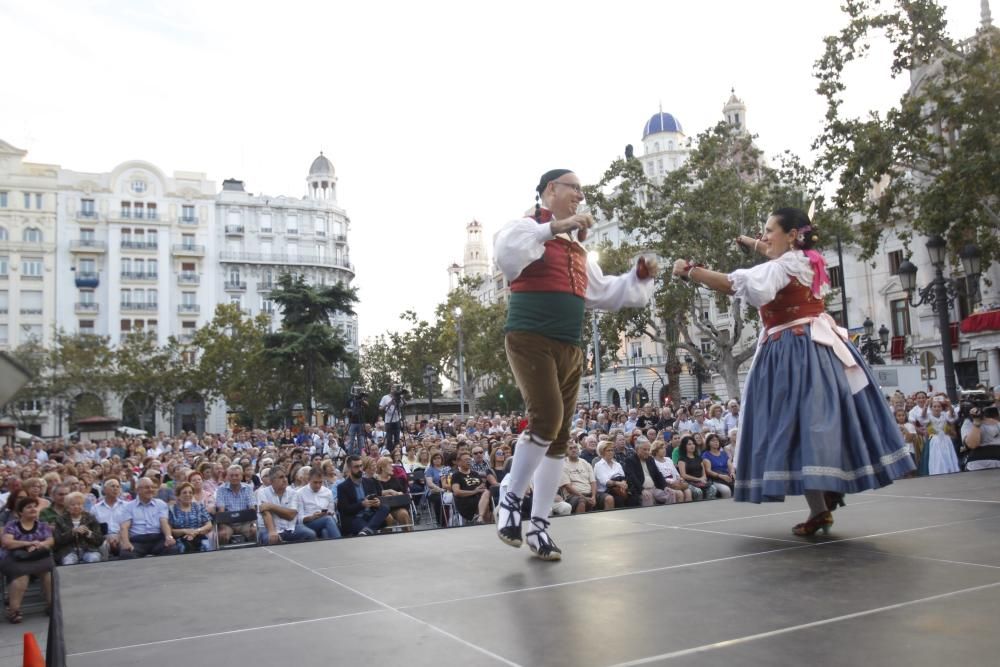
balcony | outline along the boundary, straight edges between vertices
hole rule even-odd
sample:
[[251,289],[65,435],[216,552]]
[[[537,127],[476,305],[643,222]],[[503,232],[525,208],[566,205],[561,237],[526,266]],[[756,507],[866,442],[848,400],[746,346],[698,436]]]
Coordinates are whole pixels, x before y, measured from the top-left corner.
[[149,210],[137,209],[132,211],[132,215],[133,219],[157,220],[159,219],[157,210]]
[[120,248],[133,250],[156,251],[158,247],[158,242],[154,241],[145,241],[123,240],[122,239]]
[[200,304],[179,304],[178,307],[178,314],[195,314],[200,313]]
[[286,230],[286,235],[291,236],[298,236],[300,232],[297,228],[290,228]]
[[266,282],[258,282],[256,287],[258,292],[271,292],[274,288],[274,281],[268,281]]
[[20,314],[25,315],[42,315],[44,311],[40,308],[20,308]]
[[273,235],[274,231],[273,232],[273,227],[261,227],[260,230],[260,234],[269,235]]
[[240,236],[244,234],[244,226],[241,224],[227,224],[225,227],[225,235]]
[[105,253],[107,245],[105,241],[89,239],[78,239],[70,241],[70,251],[80,253]]
[[328,233],[324,230],[315,230],[315,235],[318,237],[326,237]]
[[122,280],[137,281],[156,281],[158,278],[158,274],[154,272],[153,273],[147,272],[142,272],[122,271],[120,276]]
[[268,254],[262,253],[234,252],[224,251],[220,253],[220,261],[234,263],[267,264],[287,265],[287,264],[339,268],[354,273],[354,268],[347,257],[332,257],[302,254],[290,255],[278,253],[272,253]]
[[201,245],[184,243],[180,244],[174,244],[172,247],[172,254],[179,256],[190,256],[203,257],[205,254],[205,246]]
[[185,225],[198,225],[199,221],[198,216],[187,216],[183,215],[178,218],[178,224]]
[[91,314],[95,314],[99,312],[99,304],[95,302],[76,302],[74,312],[83,314],[87,313]]
[[237,280],[227,280],[224,285],[224,289],[227,291],[245,291],[247,286],[245,282]]
[[99,219],[99,214],[94,210],[78,210],[75,217],[79,220],[95,221]]
[[332,236],[335,242],[342,243],[346,243],[347,241],[347,236],[344,234],[337,234]]
[[87,272],[77,271],[75,278],[75,286],[79,288],[95,288],[99,286],[99,274],[96,272]]
[[183,333],[177,336],[178,342],[185,344],[189,344],[193,342],[194,338],[194,333]]
[[182,272],[178,274],[177,279],[178,284],[185,285],[196,285],[200,284],[200,274],[191,272]]
[[157,303],[153,303],[124,301],[120,303],[120,308],[122,311],[145,312],[157,312],[159,307]]

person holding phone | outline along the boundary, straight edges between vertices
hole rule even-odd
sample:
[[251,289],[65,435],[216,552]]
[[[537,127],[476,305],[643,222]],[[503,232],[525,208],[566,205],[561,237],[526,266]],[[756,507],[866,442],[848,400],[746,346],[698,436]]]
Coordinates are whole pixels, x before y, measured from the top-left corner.
[[319,539],[336,539],[342,536],[335,520],[334,498],[331,491],[324,483],[324,473],[321,466],[312,468],[309,474],[308,483],[300,488],[298,492],[303,510],[303,525],[313,531]]

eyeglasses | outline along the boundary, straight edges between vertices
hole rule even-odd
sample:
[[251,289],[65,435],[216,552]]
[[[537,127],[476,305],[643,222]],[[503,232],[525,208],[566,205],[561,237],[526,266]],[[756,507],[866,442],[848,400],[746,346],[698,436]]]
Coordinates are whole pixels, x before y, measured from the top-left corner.
[[582,188],[579,184],[573,183],[569,183],[556,180],[552,182],[559,185],[563,185],[569,187],[579,194],[583,194]]
[[481,455],[484,453],[483,450],[476,450],[472,452],[475,455]]

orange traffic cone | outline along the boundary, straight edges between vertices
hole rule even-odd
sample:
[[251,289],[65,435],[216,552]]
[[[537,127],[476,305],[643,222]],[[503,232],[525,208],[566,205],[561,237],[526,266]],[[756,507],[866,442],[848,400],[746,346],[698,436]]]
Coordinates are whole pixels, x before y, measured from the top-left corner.
[[32,632],[25,632],[23,642],[23,667],[45,667],[45,660]]

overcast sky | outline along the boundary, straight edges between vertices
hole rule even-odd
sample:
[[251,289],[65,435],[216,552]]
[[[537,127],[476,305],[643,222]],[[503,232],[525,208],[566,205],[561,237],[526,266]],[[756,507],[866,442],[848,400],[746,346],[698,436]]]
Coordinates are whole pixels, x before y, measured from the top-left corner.
[[[84,171],[108,171],[126,159],[146,159],[166,171],[203,171],[221,187],[223,178],[240,178],[251,192],[302,197],[308,166],[321,149],[333,161],[339,178],[339,201],[352,220],[350,245],[357,272],[361,339],[401,326],[398,313],[411,307],[427,318],[448,290],[447,265],[462,258],[465,224],[475,217],[488,232],[529,207],[539,174],[555,166],[574,169],[584,182],[595,182],[628,142],[640,147],[643,124],[660,107],[674,114],[690,137],[716,123],[732,86],[748,106],[748,125],[768,155],[787,149],[806,156],[825,111],[811,72],[825,36],[844,25],[838,0],[585,1],[425,2],[168,1],[0,0],[0,59],[5,65],[0,94],[0,138],[29,151],[28,159]],[[888,51],[878,48],[871,64],[850,69],[849,113],[887,107],[897,101],[907,82],[888,79]],[[952,35],[971,36],[979,22],[979,0],[951,0],[947,11]]]

